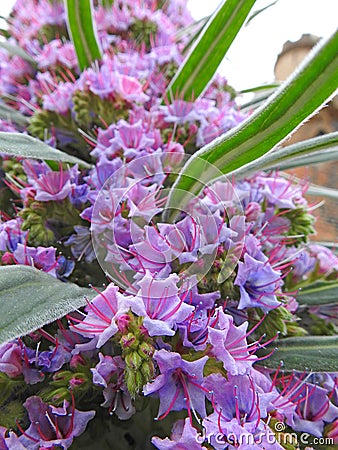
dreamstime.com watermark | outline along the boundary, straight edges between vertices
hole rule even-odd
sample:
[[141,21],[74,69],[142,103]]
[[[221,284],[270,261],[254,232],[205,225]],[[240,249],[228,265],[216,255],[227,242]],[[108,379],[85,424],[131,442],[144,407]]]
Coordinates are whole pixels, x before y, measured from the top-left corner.
[[260,432],[254,435],[249,433],[237,434],[229,432],[226,437],[223,433],[211,434],[201,434],[196,437],[196,441],[200,444],[216,444],[221,445],[230,444],[235,446],[244,445],[260,445],[273,444],[277,442],[282,446],[292,445],[296,448],[303,448],[314,445],[335,446],[334,438],[324,437],[316,437],[308,433],[285,432],[286,427],[283,422],[276,422],[273,427],[277,433],[275,434],[270,430]]

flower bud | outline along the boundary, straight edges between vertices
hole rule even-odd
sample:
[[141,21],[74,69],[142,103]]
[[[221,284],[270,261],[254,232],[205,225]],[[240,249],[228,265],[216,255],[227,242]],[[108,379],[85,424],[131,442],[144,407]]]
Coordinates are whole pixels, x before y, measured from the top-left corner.
[[154,365],[152,361],[153,360],[147,360],[143,362],[140,369],[140,370],[144,378],[145,383],[144,384],[151,380],[153,378],[154,374]]
[[142,388],[145,383],[145,381],[141,372],[137,371],[136,372],[126,368],[125,375],[125,382],[129,392],[132,398],[134,399],[136,395]]
[[132,352],[128,352],[125,356],[125,362],[128,367],[135,371],[140,367],[142,363],[142,359],[140,355],[137,351],[130,351]]
[[143,359],[147,359],[152,357],[154,353],[154,347],[150,344],[146,342],[142,342],[139,346],[138,351],[140,355]]
[[122,337],[120,340],[120,345],[121,345],[123,349],[137,349],[139,344],[134,334],[130,333],[127,334],[122,336]]

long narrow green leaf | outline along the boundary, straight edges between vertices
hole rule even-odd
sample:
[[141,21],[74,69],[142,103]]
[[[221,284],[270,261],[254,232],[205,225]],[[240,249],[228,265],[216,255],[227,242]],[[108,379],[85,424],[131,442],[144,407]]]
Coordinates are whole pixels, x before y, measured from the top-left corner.
[[305,305],[311,305],[336,304],[338,303],[338,282],[318,282],[308,287],[301,290],[297,296],[297,300],[300,304]]
[[260,14],[269,8],[275,5],[278,1],[279,0],[275,0],[275,1],[262,8],[258,10],[256,10],[251,14],[246,23],[246,26],[254,19]]
[[33,65],[36,65],[36,62],[33,57],[32,57],[20,47],[15,45],[13,45],[5,41],[6,42],[0,42],[0,47],[6,49],[8,53],[12,56],[16,55],[20,57],[28,62]]
[[279,81],[274,83],[272,83],[260,85],[249,88],[244,89],[238,92],[240,94],[242,94],[254,92],[266,91],[269,90],[269,91],[279,87],[280,85]]
[[80,159],[63,152],[57,149],[52,148],[43,142],[32,137],[21,133],[14,133],[0,132],[0,153],[3,153],[17,157],[56,161],[67,162],[84,166],[82,167],[91,168],[90,164]]
[[67,22],[68,31],[75,47],[80,69],[82,70],[91,65],[96,60],[101,58],[101,53],[93,22],[93,9],[92,0],[64,0],[65,2]]
[[312,183],[311,182],[306,192],[308,195],[324,197],[334,199],[338,199],[338,190],[336,189],[324,186],[320,186]]
[[334,147],[329,149],[325,149],[324,151],[310,154],[303,157],[294,158],[285,161],[280,164],[279,168],[284,170],[289,169],[321,163],[333,161],[338,161],[338,147]]
[[[313,183],[309,183],[308,188],[307,186],[306,194],[308,194],[313,196],[328,197],[326,198],[338,199],[338,191],[337,189],[319,185],[317,185]],[[305,181],[295,176],[285,172],[280,172],[280,175],[285,178],[292,181],[294,183],[301,185]]]
[[283,170],[304,165],[308,165],[317,162],[325,162],[329,160],[338,160],[338,132],[334,132],[317,137],[304,141],[298,142],[288,146],[279,148],[270,153],[259,158],[232,172],[230,174],[239,177],[246,176],[259,170],[272,169],[279,169]]
[[193,97],[198,97],[206,88],[213,76],[216,70],[240,29],[256,0],[223,0],[221,4],[209,20],[200,34],[177,73],[167,88],[166,95],[170,98],[171,96],[182,95],[184,99],[189,100]]
[[96,294],[93,290],[80,287],[72,283],[64,283],[48,274],[31,267],[19,265],[17,266],[10,266],[0,267],[0,344],[29,333],[65,315],[86,304],[85,298],[89,299],[93,298]]
[[[182,54],[185,55],[192,46],[195,41],[197,40],[205,25],[210,18],[210,16],[207,16],[192,25],[189,26],[192,28],[186,27],[186,29],[181,30],[180,29],[178,33],[176,33],[176,40],[182,39],[183,36],[189,36],[190,38],[186,44],[183,49]],[[187,30],[185,35],[183,34],[185,30]]]
[[263,105],[266,100],[275,92],[276,92],[276,88],[273,88],[260,93],[255,94],[254,98],[241,105],[241,111],[246,112],[251,112],[253,111],[262,105]]
[[0,28],[0,36],[2,36],[7,39],[11,36],[8,30],[4,28]]
[[263,106],[258,109],[245,121],[239,126],[216,139],[200,150],[188,160],[171,190],[166,207],[166,216],[173,218],[177,214],[171,208],[184,209],[188,193],[193,194],[199,193],[202,183],[211,182],[212,178],[209,168],[205,162],[215,166],[225,175],[259,158],[271,150],[312,114],[319,109],[326,100],[335,92],[337,84],[338,56],[337,50],[338,44],[338,30],[329,38],[320,42],[306,60]]
[[[274,354],[258,364],[271,368],[277,368],[282,360],[283,364],[283,370],[290,371],[295,370],[313,372],[338,372],[338,336],[307,336],[305,337],[297,337],[284,339],[277,342],[277,349]],[[259,351],[259,356],[265,356],[272,348]]]
[[0,103],[0,118],[6,120],[10,122],[13,122],[19,125],[27,125],[29,122],[27,117],[26,117],[18,111],[3,103]]

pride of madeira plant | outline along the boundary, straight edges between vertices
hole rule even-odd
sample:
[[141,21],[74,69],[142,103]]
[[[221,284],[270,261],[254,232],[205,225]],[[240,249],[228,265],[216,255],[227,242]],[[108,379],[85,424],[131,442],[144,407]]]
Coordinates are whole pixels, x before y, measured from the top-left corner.
[[262,104],[247,113],[236,105],[236,92],[215,71],[243,24],[250,19],[255,0],[225,0],[208,20],[194,24],[183,0],[65,0],[17,0],[0,43],[0,160],[1,164],[0,283],[0,450],[78,449],[145,450],[150,448],[185,450],[211,449],[268,450],[310,448],[334,448],[338,438],[338,340],[337,336],[338,258],[330,248],[310,241],[314,232],[313,206],[304,197],[309,184],[286,178],[283,169],[337,158],[338,132],[293,145],[279,146],[282,141],[335,94],[338,69],[338,33],[320,42],[299,69]]

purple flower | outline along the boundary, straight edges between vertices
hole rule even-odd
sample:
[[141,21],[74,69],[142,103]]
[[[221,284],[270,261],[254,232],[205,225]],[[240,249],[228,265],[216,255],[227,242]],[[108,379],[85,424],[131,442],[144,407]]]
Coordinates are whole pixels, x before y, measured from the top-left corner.
[[110,139],[110,144],[107,149],[107,153],[112,156],[111,153],[111,149],[115,152],[122,150],[126,158],[131,159],[137,156],[141,156],[143,150],[144,151],[154,150],[158,148],[161,143],[160,138],[152,131],[140,120],[132,124],[120,119],[118,123],[114,137]]
[[101,406],[109,408],[109,412],[116,414],[120,420],[128,420],[136,411],[132,403],[131,397],[124,382],[124,374],[125,364],[120,356],[105,356],[100,353],[99,356],[100,361],[91,371],[93,375],[93,383],[96,385],[100,385],[104,387],[103,394],[105,400]]
[[57,278],[63,281],[67,281],[65,280],[70,276],[73,271],[75,267],[75,262],[72,260],[68,259],[62,255],[59,255],[57,259],[56,272]]
[[[301,431],[310,433],[318,437],[322,436],[325,422],[332,422],[338,418],[338,406],[336,406],[329,400],[327,390],[317,385],[306,383],[305,384],[297,382],[297,379],[293,379],[284,396],[297,406],[295,410],[292,418],[287,421],[295,431]],[[292,389],[293,385],[296,388]]]
[[276,295],[279,293],[281,285],[281,277],[280,273],[272,268],[268,261],[263,262],[255,259],[247,253],[244,256],[244,262],[238,262],[238,273],[234,284],[240,287],[240,300],[238,308],[241,309],[252,307],[259,307],[265,312],[280,306],[281,303],[277,300]]
[[222,307],[217,310],[218,316],[218,320],[217,327],[208,327],[208,341],[211,345],[213,355],[220,361],[222,361],[224,368],[232,375],[242,375],[248,373],[252,365],[257,358],[253,353],[257,346],[248,346],[246,338],[248,334],[247,332],[248,322],[244,322],[240,326],[236,327],[233,322],[233,317],[223,312]]
[[22,360],[21,349],[19,345],[15,342],[8,342],[0,345],[0,372],[5,373],[8,377],[13,378],[17,377],[17,376],[21,375],[22,371]]
[[[228,381],[220,374],[212,374],[205,379],[204,387],[211,392],[211,400],[215,411],[203,420],[207,436],[213,436],[212,444],[216,450],[220,450],[224,449],[227,443],[234,442],[234,446],[248,442],[252,447],[239,446],[243,450],[247,448],[276,450],[281,448],[273,439],[269,446],[265,446],[263,442],[261,446],[256,446],[255,442],[262,438],[267,430],[266,425],[261,419],[266,418],[268,414],[267,409],[274,394],[272,393],[266,393],[258,386],[254,382],[250,375],[228,376]],[[244,436],[247,440],[242,440]]]
[[55,255],[56,249],[53,247],[29,247],[24,244],[19,243],[16,249],[13,253],[16,263],[35,267],[44,271],[55,277],[56,277],[57,260]]
[[143,325],[147,330],[150,336],[174,336],[176,325],[187,319],[194,309],[194,307],[187,304],[179,296],[179,291],[177,285],[179,278],[177,274],[172,274],[166,279],[155,279],[148,270],[144,277],[137,283],[140,288],[136,296],[127,298],[125,304],[129,306],[133,312],[139,316],[143,317]]
[[39,201],[48,201],[55,200],[53,201],[63,200],[71,193],[72,189],[75,185],[74,182],[78,174],[78,169],[76,165],[71,168],[71,169],[64,171],[61,166],[60,171],[45,170],[39,173],[35,171],[35,167],[31,166],[31,173],[28,175],[33,177],[30,179],[32,186],[36,191],[35,199]]
[[91,238],[90,230],[86,226],[78,225],[73,227],[76,233],[72,235],[66,240],[64,244],[71,246],[71,251],[73,256],[79,260],[84,257],[87,262],[92,262],[95,258],[95,254]]
[[74,408],[74,400],[71,405],[65,400],[62,407],[57,407],[44,403],[39,396],[28,397],[24,405],[27,411],[31,423],[29,427],[19,438],[20,443],[24,445],[29,450],[38,450],[42,447],[60,446],[64,449],[69,448],[73,441],[74,437],[78,436],[84,432],[88,423],[95,415],[95,411],[82,412]]
[[116,88],[116,73],[114,70],[113,65],[111,60],[106,59],[100,68],[93,69],[91,68],[84,70],[79,79],[77,84],[80,89],[88,89],[96,95],[102,98],[106,98],[114,92]]
[[163,208],[158,208],[158,202],[156,197],[159,193],[159,189],[156,184],[151,185],[146,187],[141,185],[140,183],[135,183],[128,191],[127,203],[130,210],[128,216],[132,218],[135,217],[142,217],[148,222],[157,214],[161,212]]
[[116,320],[119,314],[127,311],[127,307],[120,307],[125,301],[125,297],[118,292],[118,287],[111,283],[107,287],[104,291],[99,293],[91,302],[89,302],[85,309],[87,313],[82,320],[73,317],[72,320],[77,323],[72,325],[71,329],[85,337],[88,337],[92,339],[91,345],[98,348],[102,347],[118,330]]
[[183,100],[175,100],[173,103],[166,106],[161,107],[165,116],[165,122],[173,122],[179,124],[185,124],[191,122],[197,121],[200,117],[196,112],[194,108],[194,103],[190,102],[187,102]]
[[19,244],[24,242],[27,235],[27,231],[21,231],[22,219],[18,217],[18,218],[13,219],[0,223],[0,251],[7,251],[14,252]]
[[160,373],[152,382],[147,384],[143,390],[144,394],[148,395],[156,393],[160,399],[160,405],[157,418],[162,419],[168,415],[170,411],[179,411],[183,409],[187,409],[191,422],[192,420],[191,411],[195,411],[201,415],[201,417],[205,417],[205,390],[202,386],[203,380],[203,370],[208,357],[206,356],[192,362],[183,360],[179,353],[175,353],[164,350],[155,351],[154,358],[158,365]]
[[122,160],[116,156],[113,160],[109,160],[104,153],[99,156],[99,159],[95,165],[95,166],[91,171],[89,176],[85,179],[90,185],[96,189],[101,189],[106,181],[119,169],[122,167]]
[[294,209],[301,199],[301,195],[302,193],[300,188],[295,186],[289,181],[281,177],[273,176],[274,177],[263,176],[265,177],[259,176],[255,179],[261,187],[261,191],[271,204],[279,208],[283,208]]
[[56,340],[56,345],[52,349],[39,352],[38,350],[27,347],[23,347],[24,358],[25,362],[33,366],[31,367],[38,368],[43,373],[51,373],[55,372],[61,368],[64,364],[70,360],[71,356],[69,352],[61,345]]
[[[169,239],[175,233],[173,232],[169,235],[163,235],[163,231],[158,231],[155,226],[148,226],[144,226],[142,235],[138,238],[138,242],[132,244],[129,248],[135,258],[129,262],[130,265],[136,267],[141,267],[144,271],[148,270],[152,273],[164,276],[172,271],[170,263],[175,259],[177,250],[176,248]],[[160,224],[157,225],[160,229]]]
[[214,326],[217,322],[217,317],[208,313],[207,310],[201,309],[196,309],[194,312],[185,323],[178,325],[179,332],[182,338],[182,342],[185,347],[192,348],[197,351],[205,350],[207,346],[208,336],[208,325]]
[[189,418],[186,418],[185,421],[181,420],[175,423],[173,427],[171,438],[160,439],[159,437],[153,437],[151,443],[155,445],[157,449],[162,450],[202,450],[207,448],[205,446],[201,447],[201,436],[197,432],[197,431],[191,424]]
[[144,94],[142,85],[136,78],[126,75],[118,75],[116,87],[117,93],[124,99],[130,102],[143,103],[150,98]]
[[309,250],[312,257],[315,257],[318,263],[318,273],[325,276],[325,277],[329,275],[333,272],[338,272],[338,257],[329,249],[321,245],[311,244],[309,246]]
[[185,302],[191,305],[195,306],[196,310],[204,311],[213,309],[217,300],[221,297],[219,291],[211,292],[200,294],[197,287],[198,281],[196,275],[192,275],[191,277],[185,279],[183,284],[182,291],[185,296]]
[[53,91],[49,94],[45,94],[43,97],[43,108],[50,111],[54,111],[57,113],[65,115],[70,109],[72,105],[72,97],[74,92],[76,88],[74,84],[69,82],[64,83],[59,83]]

